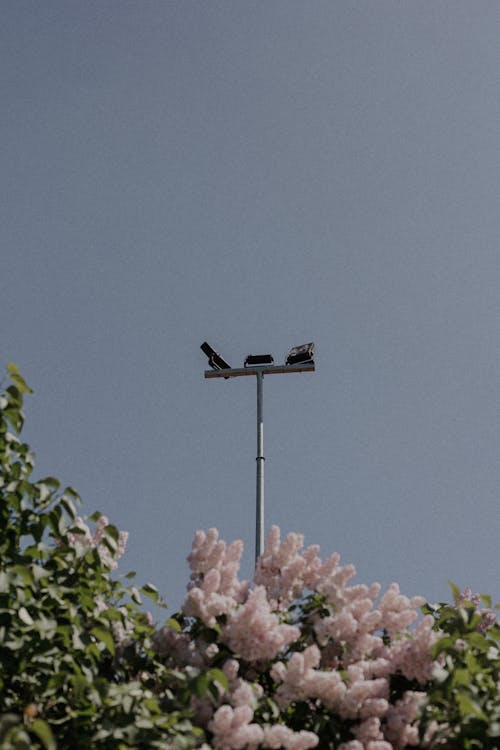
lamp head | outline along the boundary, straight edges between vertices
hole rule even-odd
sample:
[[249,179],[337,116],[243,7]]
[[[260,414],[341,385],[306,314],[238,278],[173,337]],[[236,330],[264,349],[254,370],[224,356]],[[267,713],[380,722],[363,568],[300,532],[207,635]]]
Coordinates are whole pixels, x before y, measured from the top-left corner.
[[262,355],[248,355],[245,360],[244,365],[245,367],[265,365],[272,365],[274,362],[274,357],[270,354],[266,354]]
[[229,363],[223,359],[223,357],[210,346],[207,342],[203,342],[200,347],[205,354],[208,358],[210,367],[215,370],[232,369]]
[[310,343],[291,348],[286,359],[286,365],[307,364],[314,364],[314,343]]

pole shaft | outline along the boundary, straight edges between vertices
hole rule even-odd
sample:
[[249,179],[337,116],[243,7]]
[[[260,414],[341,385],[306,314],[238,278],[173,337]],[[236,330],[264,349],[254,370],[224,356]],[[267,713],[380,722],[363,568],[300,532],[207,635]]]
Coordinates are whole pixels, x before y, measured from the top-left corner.
[[257,446],[256,469],[256,527],[255,550],[255,561],[256,563],[262,552],[264,544],[264,463],[265,459],[263,453],[263,372],[256,372],[257,384]]

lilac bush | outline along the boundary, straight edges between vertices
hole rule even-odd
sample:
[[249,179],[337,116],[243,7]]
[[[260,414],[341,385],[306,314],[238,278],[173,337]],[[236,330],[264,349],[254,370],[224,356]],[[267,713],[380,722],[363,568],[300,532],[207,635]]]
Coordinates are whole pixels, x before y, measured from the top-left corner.
[[[263,553],[258,561],[252,584],[237,577],[244,545],[238,541],[226,546],[215,529],[196,532],[189,558],[191,577],[182,611],[156,634],[156,647],[167,663],[197,675],[202,689],[190,700],[194,723],[205,730],[209,746],[221,750],[251,750],[262,747],[301,750],[317,747],[335,750],[402,750],[406,748],[496,748],[500,734],[498,625],[490,601],[466,589],[461,593],[456,589],[454,605],[428,605],[422,596],[405,597],[394,582],[382,593],[380,584],[351,584],[356,572],[353,565],[342,565],[336,552],[323,560],[316,545],[305,548],[302,534],[290,533],[283,541],[276,525],[269,532]],[[460,670],[463,657],[469,671]],[[481,608],[483,599],[489,606]]]
[[304,547],[303,535],[291,533],[282,541],[278,527],[271,528],[262,555],[257,564],[253,584],[239,580],[238,574],[243,545],[238,541],[226,546],[215,529],[196,533],[190,555],[191,580],[182,610],[157,636],[157,649],[179,669],[192,669],[201,674],[217,667],[225,678],[214,681],[213,689],[191,700],[195,721],[207,731],[214,747],[223,750],[249,750],[262,747],[301,750],[316,747],[344,750],[395,750],[432,742],[419,737],[418,722],[427,687],[440,663],[433,653],[439,637],[432,614],[422,615],[423,597],[405,597],[394,582],[382,594],[380,585],[351,584],[356,572],[352,565],[341,565],[338,553],[321,560],[318,546]]

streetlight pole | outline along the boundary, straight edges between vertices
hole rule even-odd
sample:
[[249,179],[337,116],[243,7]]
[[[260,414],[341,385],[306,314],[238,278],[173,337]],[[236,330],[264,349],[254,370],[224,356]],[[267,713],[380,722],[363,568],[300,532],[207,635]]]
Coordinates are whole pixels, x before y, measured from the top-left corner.
[[[200,348],[209,356],[209,362],[213,369],[204,371],[205,379],[220,378],[230,378],[246,376],[256,376],[257,386],[257,445],[256,468],[256,515],[255,538],[255,561],[256,565],[263,550],[264,544],[264,465],[265,459],[263,451],[263,385],[264,375],[277,374],[287,374],[303,372],[315,372],[315,367],[312,355],[315,346],[311,344],[292,349],[288,357],[286,365],[257,364],[261,361],[270,362],[274,361],[270,355],[254,356],[247,357],[244,368],[231,368],[226,361],[205,342]],[[307,356],[300,352],[307,348]],[[294,351],[299,351],[299,355],[291,355]]]
[[264,468],[265,458],[263,452],[263,373],[259,372],[256,377],[257,385],[257,446],[256,469],[256,525],[255,548],[255,561],[256,563],[262,552],[264,544]]

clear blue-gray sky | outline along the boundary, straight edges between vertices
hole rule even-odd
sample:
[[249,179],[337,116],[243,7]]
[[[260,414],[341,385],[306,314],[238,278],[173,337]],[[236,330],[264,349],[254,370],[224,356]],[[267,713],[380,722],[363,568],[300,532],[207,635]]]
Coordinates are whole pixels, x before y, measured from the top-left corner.
[[0,293],[2,366],[15,361],[36,393],[26,404],[26,437],[38,452],[37,475],[54,474],[81,491],[85,515],[98,509],[131,535],[122,570],[136,569],[139,582],[156,582],[173,610],[181,603],[188,572],[185,561],[195,529],[217,526],[224,538],[245,540],[244,575],[249,576],[253,558],[255,483],[255,380],[206,381],[200,343],[207,338],[236,366],[249,353],[272,352],[279,363],[291,345],[316,341],[317,373],[265,379],[266,521],[321,545],[324,556],[335,549],[358,569],[358,582],[398,580],[404,593],[449,599],[448,579],[500,598],[498,570],[500,531],[500,4],[490,1],[239,2],[11,0],[2,3],[0,30],[2,184]]

